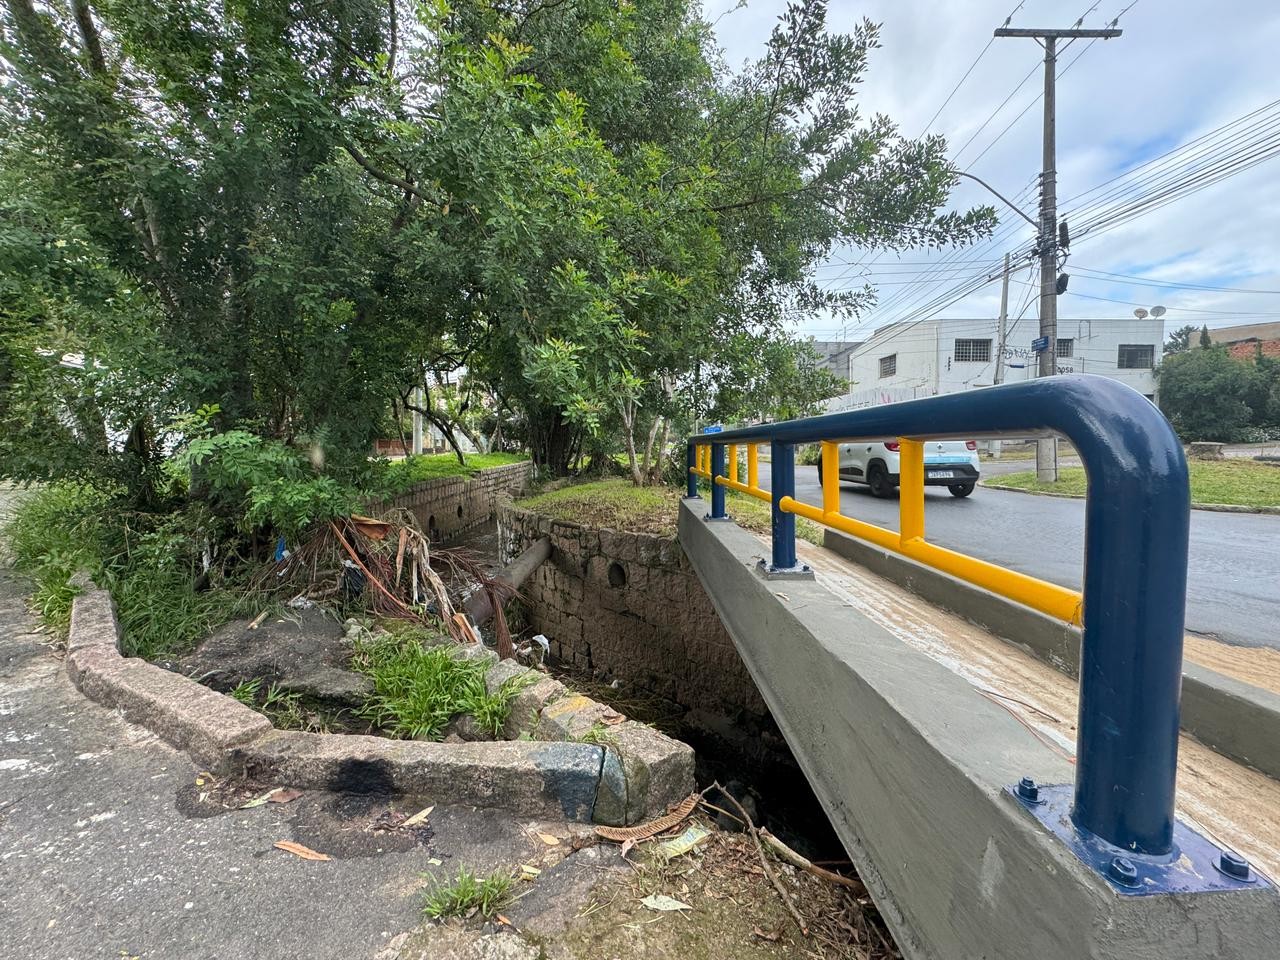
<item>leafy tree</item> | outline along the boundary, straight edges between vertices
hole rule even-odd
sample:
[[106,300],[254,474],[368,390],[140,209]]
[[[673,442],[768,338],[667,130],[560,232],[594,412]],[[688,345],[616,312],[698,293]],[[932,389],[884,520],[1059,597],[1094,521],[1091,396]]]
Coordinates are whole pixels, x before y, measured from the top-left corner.
[[1200,348],[1207,349],[1213,346],[1213,342],[1208,330],[1207,324],[1202,327],[1200,333],[1199,342]]
[[734,74],[723,68],[709,28],[688,0],[552,3],[429,0],[409,11],[395,0],[274,1],[213,9],[195,0],[79,0],[38,10],[30,0],[5,0],[0,51],[11,78],[0,112],[0,170],[6,198],[0,228],[1,417],[0,471],[12,476],[119,476],[137,503],[156,502],[165,480],[157,465],[176,440],[163,426],[198,408],[217,406],[218,431],[242,430],[308,453],[306,470],[349,478],[364,470],[370,440],[410,406],[413,387],[465,368],[468,394],[429,398],[423,414],[448,432],[487,396],[496,421],[521,428],[538,461],[556,473],[622,435],[639,478],[691,402],[737,416],[782,415],[781,399],[814,397],[824,390],[784,331],[790,318],[818,310],[845,317],[874,301],[872,290],[828,291],[815,282],[814,269],[836,246],[895,247],[964,242],[990,231],[993,211],[943,212],[953,179],[941,138],[904,139],[886,117],[863,118],[853,105],[879,32],[865,21],[846,34],[828,30],[824,0],[797,0],[778,21],[763,56]]
[[1172,332],[1164,343],[1163,352],[1165,356],[1180,353],[1190,349],[1192,336],[1196,334],[1197,328],[1193,325],[1186,325]]
[[1254,417],[1249,403],[1255,387],[1256,372],[1253,364],[1235,359],[1221,345],[1183,352],[1166,358],[1158,368],[1160,407],[1184,441],[1201,440],[1231,442],[1239,439]]

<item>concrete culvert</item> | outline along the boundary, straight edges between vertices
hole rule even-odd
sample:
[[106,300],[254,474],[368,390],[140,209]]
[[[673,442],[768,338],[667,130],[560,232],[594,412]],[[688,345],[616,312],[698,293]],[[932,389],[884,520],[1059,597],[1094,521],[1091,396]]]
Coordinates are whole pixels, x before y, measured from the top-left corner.
[[607,571],[608,582],[612,588],[620,588],[625,586],[627,582],[627,575],[625,569],[620,562],[615,561],[609,564]]

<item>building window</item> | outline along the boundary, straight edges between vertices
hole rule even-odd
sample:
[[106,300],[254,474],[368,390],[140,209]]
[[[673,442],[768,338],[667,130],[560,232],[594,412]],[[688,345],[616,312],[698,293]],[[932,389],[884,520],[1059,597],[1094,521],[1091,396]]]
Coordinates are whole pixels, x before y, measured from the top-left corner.
[[896,363],[897,355],[895,354],[879,358],[879,374],[880,378],[890,377],[896,374]]
[[1056,340],[1056,356],[1059,358],[1073,358],[1074,340],[1070,338],[1060,338]]
[[1155,348],[1153,344],[1120,344],[1118,349],[1117,367],[1121,369],[1151,369],[1154,365],[1154,352]]
[[954,358],[956,362],[989,362],[991,358],[991,351],[992,341],[988,339],[955,339],[954,344]]

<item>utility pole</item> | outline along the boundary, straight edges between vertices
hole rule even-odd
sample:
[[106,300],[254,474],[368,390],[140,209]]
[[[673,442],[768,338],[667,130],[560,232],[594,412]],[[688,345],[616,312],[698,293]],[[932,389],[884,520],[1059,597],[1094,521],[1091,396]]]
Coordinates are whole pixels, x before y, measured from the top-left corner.
[[1003,356],[1006,346],[1008,310],[1008,299],[1010,276],[1010,254],[1006,252],[1004,256],[1003,265],[1001,299],[998,326],[998,343],[994,378],[993,383],[998,384],[1003,383],[1004,361]]
[[[992,382],[997,385],[1003,382],[1004,364],[1004,353],[1006,348],[1008,309],[1008,297],[1010,277],[1010,254],[1005,252],[1003,262],[1001,298],[999,318],[995,374]],[[989,454],[996,459],[1000,459],[1002,452],[1002,439],[989,440]]]
[[[994,31],[994,37],[1032,38],[1040,42],[1045,52],[1043,140],[1040,207],[1039,244],[1041,279],[1040,314],[1040,336],[1047,339],[1047,346],[1039,354],[1038,376],[1053,376],[1056,370],[1056,304],[1058,279],[1056,193],[1056,132],[1055,93],[1057,40],[1108,39],[1121,36],[1122,31],[1113,26],[1104,29],[1064,29],[1000,28]],[[1037,441],[1037,480],[1054,483],[1058,477],[1056,437]]]

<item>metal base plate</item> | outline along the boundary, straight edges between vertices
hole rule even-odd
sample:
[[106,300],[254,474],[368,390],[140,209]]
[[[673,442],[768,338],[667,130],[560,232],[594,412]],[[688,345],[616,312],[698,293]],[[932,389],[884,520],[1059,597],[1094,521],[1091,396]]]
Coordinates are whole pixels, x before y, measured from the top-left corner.
[[795,567],[789,568],[777,568],[763,559],[759,559],[755,569],[758,575],[767,580],[815,580],[815,574],[807,564],[799,564]]
[[705,522],[726,522],[734,520],[731,516],[727,514],[722,517],[715,517],[707,513],[703,518]]
[[[1258,872],[1250,870],[1250,880],[1236,879],[1222,872],[1217,864],[1223,850],[1181,821],[1175,821],[1172,853],[1158,857],[1148,856],[1120,848],[1076,827],[1069,816],[1075,788],[1068,785],[1039,786],[1038,801],[1030,802],[1019,796],[1016,785],[1005,788],[1005,792],[1067,845],[1079,860],[1106,879],[1117,893],[1132,896],[1236,891],[1271,886]],[[1109,873],[1108,867],[1116,857],[1126,858],[1136,869],[1136,881],[1132,886],[1117,882]]]

